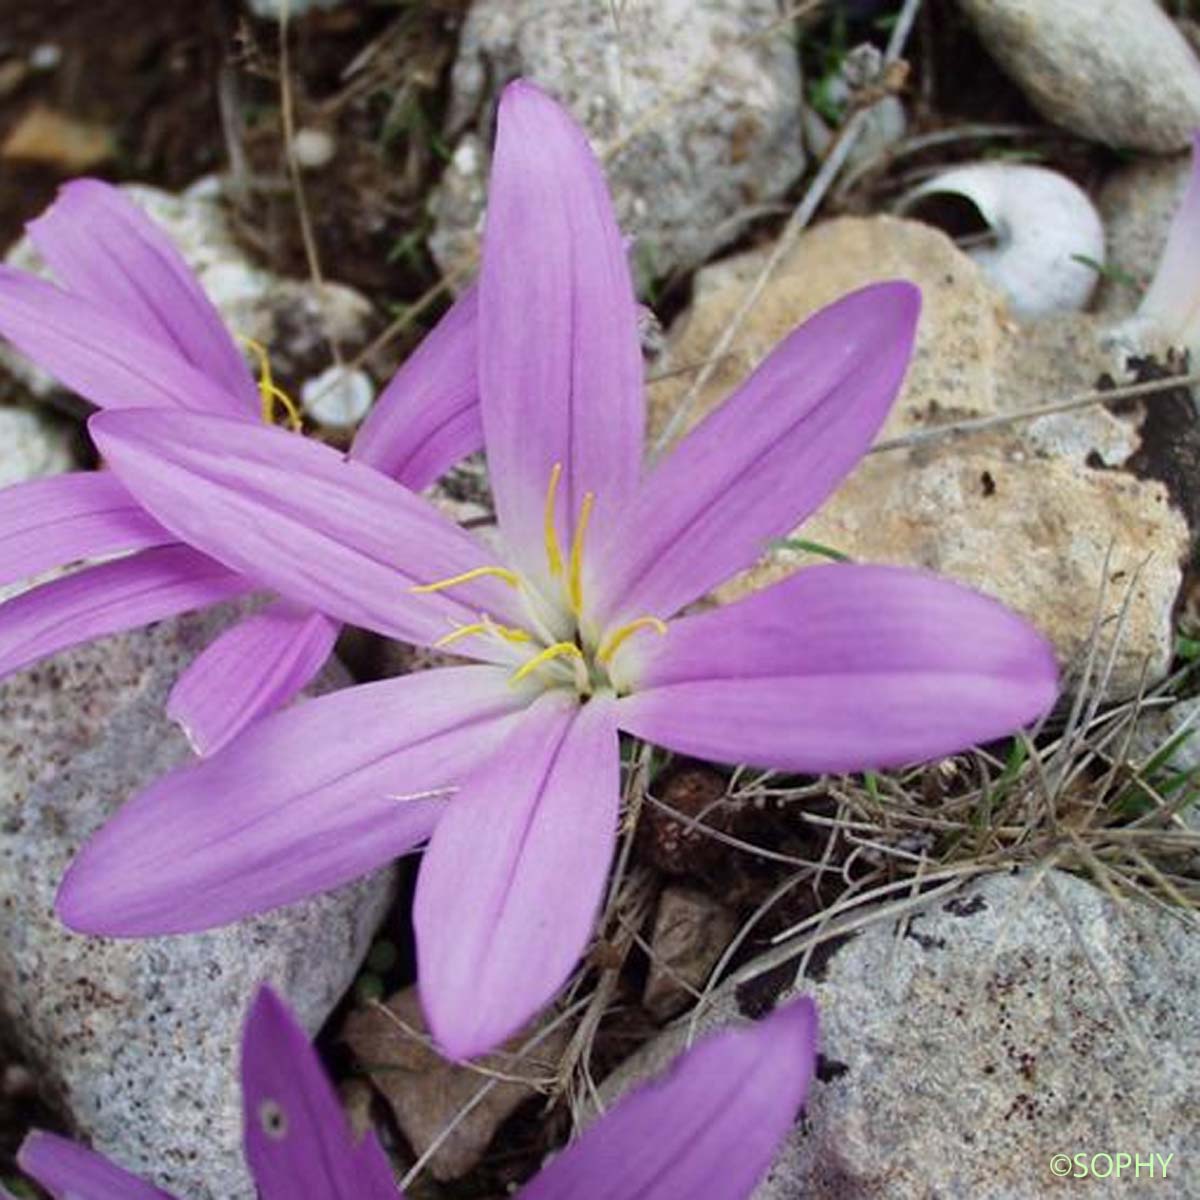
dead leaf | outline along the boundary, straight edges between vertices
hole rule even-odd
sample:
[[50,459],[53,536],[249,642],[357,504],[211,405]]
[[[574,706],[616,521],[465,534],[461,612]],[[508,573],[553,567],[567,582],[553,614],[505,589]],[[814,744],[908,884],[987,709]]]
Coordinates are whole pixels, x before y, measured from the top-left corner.
[[0,159],[42,162],[59,167],[67,173],[83,172],[112,157],[115,152],[115,138],[107,127],[83,121],[38,103],[16,123],[0,148]]
[[[415,987],[402,990],[387,1001],[352,1013],[345,1024],[344,1038],[395,1115],[398,1124],[417,1154],[422,1155],[489,1079],[477,1069],[447,1062],[426,1044],[428,1036]],[[453,1130],[429,1161],[430,1172],[441,1181],[459,1178],[477,1164],[500,1125],[527,1099],[536,1094],[537,1088],[519,1079],[546,1080],[567,1044],[570,1032],[566,1025],[549,1034],[532,1053],[518,1061],[513,1053],[538,1027],[533,1025],[493,1054],[479,1060],[478,1065],[505,1075]]]

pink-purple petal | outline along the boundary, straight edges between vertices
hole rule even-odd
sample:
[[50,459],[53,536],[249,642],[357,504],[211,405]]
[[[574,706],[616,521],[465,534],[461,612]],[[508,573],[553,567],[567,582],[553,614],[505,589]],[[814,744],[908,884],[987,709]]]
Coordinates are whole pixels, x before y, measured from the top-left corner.
[[23,482],[0,490],[0,584],[13,583],[80,560],[147,548],[175,541],[175,537],[148,515],[111,472],[81,471]]
[[562,463],[560,535],[567,546],[586,491],[596,492],[594,531],[599,534],[632,494],[640,477],[644,427],[643,369],[638,340],[636,308],[626,253],[603,175],[582,131],[562,108],[529,82],[519,81],[506,88],[500,103],[480,273],[480,391],[490,473],[500,524],[514,553],[535,579],[544,576],[543,508],[554,464]]
[[60,888],[56,907],[64,924],[81,932],[129,938],[212,928],[331,889],[381,867],[428,837],[446,805],[446,796],[508,733],[520,704],[502,669],[481,666],[437,670],[350,688],[262,718],[215,755],[177,768],[132,799],[79,852]]
[[121,317],[31,275],[0,266],[0,335],[66,386],[102,408],[168,408],[223,413],[249,420],[243,400],[187,361],[166,344],[142,333]]
[[1200,353],[1200,194],[1200,130],[1193,137],[1191,172],[1178,208],[1175,212],[1155,274],[1139,306],[1139,315],[1152,321],[1169,337],[1195,354]]
[[168,237],[129,198],[113,186],[94,179],[79,179],[63,185],[52,207],[26,227],[31,238],[61,284],[72,293],[124,321],[150,339],[170,348],[233,396],[240,397],[247,416],[257,416],[259,404],[256,387],[242,355],[218,313]]
[[[482,611],[509,625],[521,625],[524,616],[516,591],[493,578],[485,578],[439,593],[413,594],[413,585],[443,580],[494,562],[494,557],[429,503],[370,467],[347,459],[330,447],[278,429],[195,414],[141,411],[137,413],[104,412],[90,418],[91,433],[113,469],[140,502],[181,539],[292,601],[340,620],[407,641],[430,645],[458,625],[477,622]],[[461,643],[462,653],[475,654],[483,639],[467,639]]]
[[316,676],[329,658],[340,631],[338,623],[315,611],[301,609],[285,601],[277,601],[223,632],[188,667],[174,685],[167,702],[167,714],[183,728],[195,752],[204,755],[215,753],[255,720],[285,705]]
[[817,1043],[817,1015],[811,1000],[799,999],[751,1027],[714,1034],[680,1056],[667,1075],[624,1098],[555,1159],[519,1193],[519,1200],[721,1200],[746,1200],[767,1169],[805,1101],[815,1067]]
[[246,594],[253,587],[249,580],[228,571],[213,560],[185,546],[172,544],[80,570],[30,589],[0,605],[0,678],[72,646]]
[[423,490],[459,461],[482,447],[483,437],[478,394],[478,307],[475,287],[465,292],[408,358],[376,402],[353,441],[351,456],[394,478],[415,491]]
[[819,506],[867,450],[898,392],[911,352],[920,302],[918,290],[906,283],[884,283],[861,289],[819,312],[782,342],[736,393],[708,416],[645,481],[607,545],[599,546],[595,576],[603,590],[598,618],[614,623],[650,614],[664,619],[759,558],[771,540],[789,532]]
[[263,1200],[402,1200],[387,1160],[372,1132],[356,1144],[336,1095],[309,1040],[286,1007],[269,987],[260,988],[244,1028],[241,1064],[245,1156]]
[[171,1195],[118,1167],[102,1156],[70,1140],[43,1131],[33,1131],[24,1140],[18,1154],[17,1163],[25,1173],[44,1187],[55,1200],[175,1200]]
[[564,692],[548,692],[531,707],[497,753],[468,778],[435,831],[421,867],[413,909],[418,945],[418,981],[429,1026],[444,1053],[460,1060],[495,1048],[551,1001],[585,951],[599,906],[615,840],[619,801],[619,761],[614,702],[597,698],[582,706]]
[[1057,670],[1051,646],[1027,622],[990,598],[931,574],[897,567],[840,564],[806,569],[733,605],[672,622],[666,637],[627,644],[620,670],[630,672],[638,690],[621,703],[621,728],[682,753],[717,760],[815,773],[889,767],[944,755],[1011,733],[1049,711],[1057,695]]

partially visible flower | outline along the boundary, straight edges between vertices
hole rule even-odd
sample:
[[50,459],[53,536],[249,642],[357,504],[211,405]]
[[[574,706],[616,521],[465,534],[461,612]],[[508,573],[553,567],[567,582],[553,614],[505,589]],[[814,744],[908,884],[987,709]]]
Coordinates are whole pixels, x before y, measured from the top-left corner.
[[[806,1098],[816,1061],[817,1017],[812,1001],[800,998],[753,1026],[715,1034],[680,1056],[667,1076],[628,1095],[557,1157],[518,1194],[524,1200],[745,1200],[766,1170]],[[335,1095],[306,1037],[274,992],[264,986],[255,1000],[244,1029],[242,1056],[243,1124],[246,1159],[263,1200],[404,1200],[374,1134],[355,1144]],[[171,1195],[126,1172],[103,1157],[56,1135],[34,1132],[25,1140],[18,1157],[20,1167],[59,1200],[172,1200]]]
[[[0,266],[0,334],[74,390],[101,407],[158,408],[221,414],[253,426],[270,419],[277,397],[267,366],[258,385],[215,309],[170,241],[121,191],[93,179],[65,185],[54,205],[29,226],[29,235],[63,287]],[[29,590],[0,607],[0,677],[67,647],[256,590],[255,577],[237,573],[182,543],[149,515],[110,472],[80,472],[29,482],[0,491],[0,586],[83,560],[126,555]],[[216,750],[257,717],[284,704],[313,678],[328,658],[341,626],[309,606],[278,600],[219,636],[177,681],[167,707],[202,754]],[[468,292],[403,366],[360,429],[350,455],[420,490],[481,443],[475,364],[475,297]]]
[[904,282],[868,287],[827,308],[789,336],[728,401],[643,477],[644,397],[634,298],[624,248],[601,172],[578,125],[536,87],[517,82],[502,97],[479,285],[480,390],[489,467],[506,552],[500,560],[407,489],[312,442],[210,416],[160,412],[97,414],[91,431],[121,479],[157,518],[189,543],[323,611],[388,635],[453,647],[485,665],[441,669],[346,690],[260,721],[215,758],[173,772],[130,801],[75,858],[58,895],[60,917],[79,931],[133,937],[206,928],[337,886],[430,837],[414,900],[420,982],[429,1026],[447,1054],[465,1058],[499,1044],[556,994],[585,950],[603,894],[619,821],[619,730],[701,757],[812,773],[877,768],[944,754],[1008,733],[1051,707],[1058,679],[1050,646],[1025,622],[990,599],[926,573],[883,566],[816,566],[739,602],[701,615],[677,616],[813,511],[866,451],[898,391],[911,350],[920,299]]
[[1193,138],[1191,173],[1173,221],[1153,279],[1138,308],[1137,319],[1151,324],[1156,332],[1170,345],[1189,350],[1193,370],[1200,364],[1200,130]]

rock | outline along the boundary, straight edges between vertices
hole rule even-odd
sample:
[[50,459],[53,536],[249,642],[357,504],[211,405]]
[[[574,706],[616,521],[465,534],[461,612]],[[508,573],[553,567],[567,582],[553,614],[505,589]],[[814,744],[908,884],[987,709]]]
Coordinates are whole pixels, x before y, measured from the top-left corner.
[[[1033,622],[1052,642],[1073,686],[1072,669],[1082,666],[1102,587],[1104,594],[1099,663],[1105,663],[1128,590],[1132,595],[1104,692],[1109,699],[1125,699],[1166,675],[1172,656],[1172,613],[1189,544],[1188,526],[1160,484],[1116,471],[1082,468],[1067,459],[1036,457],[1013,439],[977,437],[946,449],[881,455],[866,459],[828,503],[797,532],[858,559],[931,569],[996,597]],[[718,590],[725,602],[788,575],[801,561],[799,554],[781,549],[771,563]]]
[[[366,341],[373,311],[370,301],[352,289],[329,281],[320,287],[308,280],[284,279],[254,264],[237,241],[219,194],[204,180],[178,195],[143,185],[125,185],[121,188],[165,231],[195,274],[234,336],[256,341],[268,350],[275,376],[303,381],[328,367],[330,338],[347,351]],[[61,390],[53,378],[0,342],[0,365],[35,395],[45,398]],[[27,238],[20,239],[4,258],[7,266],[46,275],[45,266]]]
[[643,1005],[658,1021],[663,1022],[687,1008],[737,931],[738,923],[734,914],[704,892],[676,886],[664,888],[660,897],[650,944],[650,968],[643,996]]
[[660,804],[648,803],[643,809],[637,828],[638,854],[665,875],[674,877],[703,876],[727,854],[727,848],[705,829],[727,830],[732,808],[725,800],[729,781],[713,768],[702,764],[684,762],[674,765],[654,780],[653,791]]
[[294,155],[299,165],[306,170],[318,170],[328,165],[336,155],[337,145],[333,135],[326,130],[306,127],[297,130],[292,145]]
[[[1188,547],[1188,527],[1161,484],[1084,464],[1120,465],[1138,448],[1137,428],[1100,407],[958,440],[944,439],[869,456],[796,535],[860,559],[935,569],[996,596],[1027,616],[1051,638],[1065,664],[1079,655],[1092,626],[1110,544],[1106,616],[1114,616],[1137,577],[1106,695],[1122,699],[1162,677],[1172,657],[1171,616]],[[829,220],[804,234],[776,270],[734,344],[734,352],[702,392],[694,416],[699,417],[732,391],[782,337],[813,311],[855,288],[886,278],[909,278],[923,289],[924,306],[913,364],[881,436],[888,439],[965,418],[994,416],[1091,391],[1104,372],[1123,379],[1124,351],[1100,324],[1083,314],[1066,314],[1029,325],[1014,321],[977,266],[940,233],[915,222],[878,217]],[[692,307],[671,332],[662,367],[702,362],[729,323],[770,248],[716,264],[698,273]],[[730,601],[811,561],[803,552],[774,548],[758,568],[717,590],[718,600]],[[688,389],[689,375],[665,377],[650,388],[651,426],[661,430]]]
[[[480,1070],[446,1061],[431,1048],[416,989],[408,988],[391,997],[386,1004],[354,1011],[347,1020],[343,1035],[377,1088],[387,1100],[403,1133],[416,1153],[421,1156],[489,1079]],[[548,1034],[536,1049],[518,1059],[513,1055],[540,1027],[535,1025],[477,1063],[481,1068],[505,1074],[456,1126],[429,1160],[429,1170],[438,1180],[458,1179],[478,1162],[499,1126],[525,1101],[537,1093],[539,1083],[551,1078],[571,1033],[566,1025]],[[532,1083],[513,1081],[512,1076],[528,1077]]]
[[1094,307],[1097,312],[1113,318],[1131,316],[1138,305],[1141,293],[1154,276],[1164,247],[1171,222],[1182,198],[1190,171],[1190,155],[1170,159],[1137,161],[1114,173],[1100,190],[1096,201],[1105,227],[1109,270],[1098,285]]
[[[778,267],[734,343],[729,358],[719,366],[700,396],[695,415],[706,413],[729,394],[791,330],[821,308],[850,291],[880,280],[905,278],[921,286],[923,311],[914,358],[903,390],[885,426],[884,437],[905,433],[925,422],[991,414],[994,410],[995,362],[999,337],[998,313],[1003,304],[977,266],[942,233],[922,223],[886,217],[842,218],[820,223],[803,235]],[[728,258],[701,270],[695,277],[692,306],[672,330],[666,354],[656,366],[658,374],[705,361],[743,301],[746,289],[758,278],[771,252],[768,247]],[[651,386],[649,395],[651,433],[657,435],[692,384],[692,373],[672,375]]]
[[1083,136],[1116,147],[1166,154],[1185,148],[1200,122],[1200,65],[1186,41],[1154,0],[971,0],[959,0],[985,46],[1046,119]]
[[0,406],[0,488],[38,477],[62,473],[76,466],[74,451],[75,429],[67,421],[46,411],[16,406]]
[[767,35],[780,17],[775,0],[659,0],[615,6],[571,0],[475,0],[464,26],[453,77],[448,129],[458,142],[432,206],[437,225],[429,245],[446,273],[473,265],[477,250],[494,101],[501,86],[519,74],[535,80],[566,105],[585,126],[598,153],[614,148],[606,168],[623,230],[636,238],[635,257],[643,277],[656,278],[694,267],[737,236],[760,206],[779,200],[805,167],[801,128],[802,91],[797,56],[787,36]]
[[66,174],[76,174],[86,172],[114,156],[117,146],[112,130],[105,126],[94,124],[37,103],[17,120],[0,146],[0,159],[8,161],[26,161],[46,164]]
[[[1004,321],[1001,325],[996,362],[995,403],[998,412],[1016,412],[1093,392],[1104,377],[1127,383],[1125,355],[1132,348],[1113,338],[1109,328],[1088,314],[1059,314],[1033,322]],[[1023,423],[1013,429],[1038,456],[1065,459],[1081,465],[1120,467],[1139,449],[1138,420],[1141,410],[1127,418],[1116,416],[1105,407],[1098,405],[1069,412],[1042,416]]]
[[[230,618],[229,608],[166,622],[59,655],[0,684],[0,1023],[34,1071],[50,1102],[68,1118],[73,1132],[130,1168],[189,1200],[249,1200],[255,1194],[243,1167],[237,1058],[243,1014],[259,981],[269,980],[288,998],[309,1030],[316,1030],[350,983],[392,896],[389,871],[329,895],[213,932],[160,939],[117,941],[72,935],[59,924],[51,908],[56,887],[75,849],[134,791],[189,756],[184,736],[163,714],[165,695],[174,676]],[[322,676],[325,690],[345,680],[336,666]]]
[[[990,877],[911,918],[899,938],[893,922],[875,924],[833,953],[817,978],[802,985],[820,1007],[822,1063],[801,1125],[792,1135],[753,1200],[848,1200],[871,1196],[918,1200],[936,1196],[1002,1200],[1056,1194],[1050,1168],[1053,1155],[1137,1153],[1174,1156],[1153,1183],[1156,1196],[1189,1197],[1199,1143],[1195,1059],[1200,1050],[1200,941],[1192,925],[1147,904],[1118,905],[1083,879],[1054,870],[1039,882],[1023,874]],[[601,1085],[604,1102],[662,1069],[682,1046],[685,1024],[662,1035]],[[725,988],[699,1025],[703,1031],[740,1019],[736,994]],[[1082,1196],[1109,1195],[1108,1189],[1070,1181]],[[749,1004],[753,984],[740,993]]]
[[353,370],[335,364],[308,381],[301,387],[301,404],[305,412],[321,425],[337,429],[349,428],[358,424],[370,409],[374,399],[374,384],[363,370]]

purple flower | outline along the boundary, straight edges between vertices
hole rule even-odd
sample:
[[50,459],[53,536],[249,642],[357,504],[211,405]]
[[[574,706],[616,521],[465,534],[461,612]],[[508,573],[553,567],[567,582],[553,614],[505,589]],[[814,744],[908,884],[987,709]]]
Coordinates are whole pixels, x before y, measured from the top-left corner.
[[[257,386],[241,353],[198,283],[167,238],[121,192],[96,180],[67,184],[50,210],[28,227],[32,240],[66,289],[0,266],[0,333],[82,395],[105,408],[146,408],[219,414],[252,427],[272,412],[269,372]],[[256,582],[185,545],[150,516],[110,472],[82,472],[24,483],[0,492],[0,586],[87,558],[127,555],[30,590],[0,608],[0,676],[70,646],[249,592]],[[177,681],[167,707],[201,753],[216,750],[253,719],[284,704],[312,679],[329,657],[340,626],[311,607],[278,600],[217,638]],[[475,297],[469,293],[445,318],[387,388],[355,439],[352,456],[419,489],[481,443],[475,364]]]
[[643,478],[643,396],[634,302],[624,251],[600,170],[576,124],[534,86],[516,82],[503,94],[479,289],[479,373],[483,425],[505,554],[502,562],[405,488],[317,444],[210,415],[117,411],[94,416],[91,430],[124,483],[167,529],[229,567],[342,620],[425,645],[451,644],[483,665],[447,668],[350,689],[260,721],[213,758],[173,772],[133,799],[77,856],[58,894],[61,919],[80,931],[133,937],[205,928],[334,887],[429,839],[415,900],[419,971],[427,1020],[444,1051],[461,1058],[495,1047],[555,995],[587,946],[604,888],[620,816],[618,730],[690,755],[805,772],[864,770],[945,754],[1006,733],[1048,710],[1056,693],[1052,650],[1027,624],[991,600],[925,573],[880,566],[819,566],[717,611],[675,617],[813,511],[868,448],[900,385],[912,345],[919,296],[903,282],[867,288],[826,309],[788,337],[742,387]]
[[[715,1034],[681,1056],[665,1077],[627,1096],[549,1164],[518,1195],[524,1200],[743,1200],[765,1172],[806,1097],[815,1062],[818,1017],[811,1001],[801,998],[751,1027]],[[254,1001],[243,1035],[242,1068],[244,1141],[246,1158],[263,1200],[402,1200],[386,1158],[372,1133],[355,1145],[335,1095],[306,1037],[274,992],[264,986]],[[136,1178],[99,1155],[55,1135],[35,1131],[25,1140],[18,1157],[20,1167],[59,1200],[172,1200],[169,1194]]]

